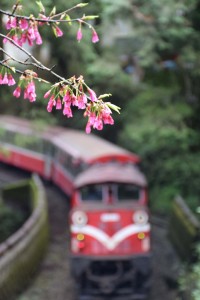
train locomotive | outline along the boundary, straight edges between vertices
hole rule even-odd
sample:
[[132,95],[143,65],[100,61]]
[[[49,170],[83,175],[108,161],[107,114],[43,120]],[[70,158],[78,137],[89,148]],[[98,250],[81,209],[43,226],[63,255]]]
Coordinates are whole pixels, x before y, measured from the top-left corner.
[[118,300],[127,299],[146,299],[150,287],[151,277],[151,242],[148,203],[148,190],[146,180],[138,165],[141,160],[137,155],[94,135],[87,135],[81,131],[57,127],[44,126],[39,129],[30,121],[11,116],[0,116],[0,161],[25,169],[31,172],[36,172],[44,178],[53,182],[65,193],[70,196],[70,210],[68,218],[70,233],[70,259],[71,271],[76,283],[78,299],[113,299]]

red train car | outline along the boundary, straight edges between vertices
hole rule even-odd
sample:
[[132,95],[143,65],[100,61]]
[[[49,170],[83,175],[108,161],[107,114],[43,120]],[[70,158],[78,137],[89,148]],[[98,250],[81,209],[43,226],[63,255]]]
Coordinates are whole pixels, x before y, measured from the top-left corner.
[[41,127],[26,120],[7,116],[0,116],[0,161],[37,173],[56,184],[67,194],[71,196],[71,206],[69,218],[70,232],[70,256],[72,273],[78,285],[80,299],[103,299],[107,297],[117,299],[145,299],[150,286],[151,270],[151,254],[147,183],[144,175],[140,170],[138,166],[140,159],[137,155],[110,143],[92,134],[88,135],[80,131],[55,127]]

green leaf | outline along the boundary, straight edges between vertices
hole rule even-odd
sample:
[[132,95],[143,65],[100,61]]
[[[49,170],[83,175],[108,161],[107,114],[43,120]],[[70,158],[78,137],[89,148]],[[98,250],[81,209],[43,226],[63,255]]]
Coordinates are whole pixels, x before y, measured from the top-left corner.
[[56,28],[53,26],[52,25],[52,29],[55,36],[57,37],[57,35]]
[[103,94],[99,96],[98,99],[103,99],[103,98],[112,96],[112,94]]
[[89,16],[84,16],[83,15],[82,20],[92,20],[100,17],[97,15],[91,15]]
[[41,1],[36,1],[37,6],[38,5],[41,12],[45,12],[45,9]]
[[119,110],[121,109],[121,108],[109,102],[106,102],[107,106],[113,110],[120,114]]
[[56,14],[56,7],[54,6],[52,10],[53,11],[51,11],[49,16],[52,16]]
[[15,67],[10,67],[10,68],[14,74],[16,71]]
[[71,19],[69,15],[67,14],[66,13],[65,20],[69,22],[67,23],[70,25],[72,25]]
[[77,7],[81,7],[79,8],[87,6],[89,3],[80,3],[75,6]]

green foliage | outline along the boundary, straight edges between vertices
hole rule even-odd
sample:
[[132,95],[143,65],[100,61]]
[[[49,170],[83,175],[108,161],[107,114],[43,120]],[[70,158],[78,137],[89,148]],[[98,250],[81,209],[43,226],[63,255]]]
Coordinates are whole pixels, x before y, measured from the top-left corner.
[[[137,1],[125,2],[121,0],[114,2],[107,0],[102,0],[104,7],[103,21],[106,27],[111,19],[113,23],[119,19],[124,21],[128,19],[133,25],[132,30],[127,31],[126,36],[116,36],[112,50],[114,55],[126,54],[137,58],[137,62],[142,69],[144,75],[137,87],[132,83],[132,93],[127,96],[126,86],[115,89],[115,94],[119,93],[120,97],[118,105],[122,107],[120,118],[121,122],[119,140],[120,144],[141,155],[143,161],[142,166],[149,182],[150,196],[150,203],[153,210],[164,213],[169,212],[174,195],[181,194],[194,212],[198,205],[200,189],[198,184],[200,158],[199,117],[200,112],[199,59],[200,42],[199,30],[200,26],[199,17],[199,8],[200,4],[198,0],[190,1],[183,0],[179,1],[171,0],[167,2],[163,0]],[[165,62],[174,63],[172,68],[165,67]],[[110,79],[111,87],[115,79]]]
[[184,269],[183,268],[182,273],[179,280],[180,291],[186,296],[186,299],[197,300],[199,300],[200,298],[200,244],[198,243],[195,251],[197,256],[197,260],[194,264],[190,265],[186,265]]
[[168,211],[174,196],[181,193],[194,206],[196,204],[200,190],[198,180],[200,158],[199,151],[194,149],[198,146],[198,135],[193,129],[188,127],[185,120],[191,117],[192,111],[190,105],[182,101],[180,97],[179,91],[176,86],[170,88],[162,86],[155,87],[150,85],[145,85],[132,101],[128,103],[126,113],[121,115],[127,123],[120,135],[120,139],[121,143],[131,150],[140,154],[143,160],[143,168],[148,178],[150,193],[151,207],[155,210],[164,212]]
[[200,244],[197,248],[197,252],[199,257],[199,261],[193,266],[191,275],[189,276],[192,276],[194,280],[195,284],[194,288],[191,293],[192,294],[191,297],[192,295],[192,300],[198,300],[200,297]]
[[151,65],[157,61],[160,55],[162,55],[164,51],[177,53],[177,49],[180,54],[181,48],[188,45],[188,38],[194,37],[194,29],[190,26],[191,22],[190,17],[191,12],[195,11],[195,7],[199,1],[191,1],[189,4],[188,1],[177,1],[171,0],[167,2],[163,0],[139,1],[128,1],[119,0],[115,2],[108,0],[102,0],[104,7],[104,19],[106,20],[110,18],[126,20],[128,19],[132,21],[134,30],[131,33],[132,38],[135,42],[135,44],[140,44],[139,48],[131,49],[134,51],[134,55],[137,55],[140,60],[141,65],[146,66]]

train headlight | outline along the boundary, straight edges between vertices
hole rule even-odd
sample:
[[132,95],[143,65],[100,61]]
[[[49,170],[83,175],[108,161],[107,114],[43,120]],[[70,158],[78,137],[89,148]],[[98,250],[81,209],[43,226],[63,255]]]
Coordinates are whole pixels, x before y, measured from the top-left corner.
[[80,211],[75,211],[72,215],[72,222],[76,225],[81,227],[85,225],[86,224],[88,220],[87,216],[84,212]]
[[139,225],[145,225],[148,221],[148,214],[144,211],[138,211],[134,213],[133,216],[133,222]]

